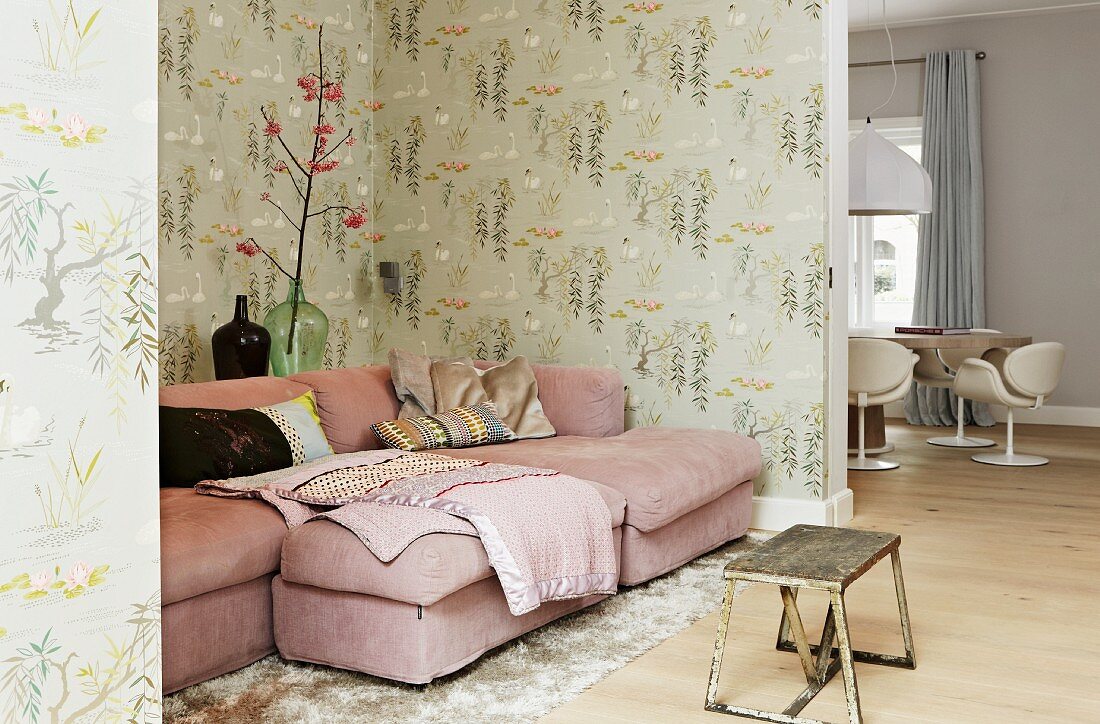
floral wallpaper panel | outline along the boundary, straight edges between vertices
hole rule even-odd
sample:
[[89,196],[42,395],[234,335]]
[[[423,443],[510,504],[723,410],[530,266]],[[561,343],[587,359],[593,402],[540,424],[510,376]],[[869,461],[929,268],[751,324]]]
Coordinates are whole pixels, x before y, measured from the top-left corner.
[[523,353],[540,362],[616,367],[627,380],[630,423],[727,428],[754,436],[765,448],[766,471],[757,481],[757,494],[811,499],[822,494],[824,269],[823,32],[820,3],[779,1],[627,3],[604,0],[547,0],[522,3],[494,0],[379,0],[375,5],[375,254],[404,264],[404,293],[380,301],[373,313],[386,344],[500,359]]
[[[313,138],[315,108],[296,81],[318,69],[317,31],[324,26],[322,52],[327,78],[340,82],[344,93],[325,122],[334,128],[333,143],[350,131],[357,144],[345,145],[326,161],[332,169],[317,177],[312,209],[330,205],[354,207],[370,202],[371,73],[371,7],[368,0],[233,0],[207,4],[184,0],[161,1],[159,24],[160,186],[158,197],[163,312],[160,333],[160,382],[173,384],[213,379],[210,333],[232,317],[234,295],[249,294],[251,319],[262,323],[265,313],[287,298],[288,284],[277,264],[293,271],[302,205],[287,174],[278,165],[293,163],[276,136],[265,134],[269,118],[284,130],[281,137],[296,155],[305,157]],[[303,269],[307,296],[329,314],[331,334],[324,361],[329,367],[363,363],[372,358],[363,329],[370,315],[372,252],[369,227],[348,228],[337,211],[310,220]],[[239,244],[253,237],[274,258],[237,252]]]
[[159,548],[156,445],[157,323],[155,10],[138,0],[19,0],[5,3],[5,22],[0,36],[0,254],[0,337],[4,351],[0,365],[0,465],[4,502],[0,512],[0,718],[4,721],[156,721],[160,719]]
[[[333,320],[324,363],[334,367],[383,360],[390,345],[498,359],[521,353],[544,363],[614,365],[627,379],[629,422],[729,428],[755,436],[765,448],[767,470],[757,482],[758,495],[812,498],[822,495],[825,240],[823,37],[820,3],[777,0],[742,2],[617,3],[606,0],[379,0],[354,4],[316,0],[235,0],[209,8],[176,0],[163,4],[160,17],[161,166],[159,199],[164,313],[161,335],[161,383],[210,379],[209,335],[226,317],[234,293],[247,292],[257,318],[283,299],[285,284],[269,259],[236,253],[237,243],[253,236],[284,261],[294,232],[270,200],[295,207],[294,190],[271,171],[279,150],[263,132],[265,111],[308,142],[297,79],[317,62],[311,43],[323,25],[326,53],[347,95],[337,121],[360,141],[321,182],[333,203],[368,206],[370,222],[350,230],[334,216],[311,225],[305,263],[307,295]],[[405,288],[398,297],[381,294],[376,261],[401,262]]]

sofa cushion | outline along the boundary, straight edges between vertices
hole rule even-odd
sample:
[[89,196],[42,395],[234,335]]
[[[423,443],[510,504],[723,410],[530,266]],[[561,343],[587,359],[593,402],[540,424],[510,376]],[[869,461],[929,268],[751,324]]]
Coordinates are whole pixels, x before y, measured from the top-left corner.
[[431,377],[437,409],[449,409],[490,401],[494,404],[501,419],[515,432],[518,439],[530,439],[552,437],[557,433],[544,413],[539,397],[538,385],[531,366],[526,357],[519,356],[501,365],[482,370],[472,364],[449,363],[444,361],[432,362]]
[[248,476],[297,465],[333,453],[320,426],[312,390],[308,390],[300,396],[287,402],[239,410],[159,406],[160,486],[191,486],[203,480]]
[[239,409],[275,404],[291,400],[308,391],[310,387],[285,378],[273,377],[256,377],[252,378],[174,385],[159,388],[160,405],[171,407],[187,407],[225,409]]
[[315,371],[296,374],[289,378],[314,390],[322,427],[335,453],[342,453],[379,449],[383,447],[369,427],[374,423],[398,418],[399,404],[392,384],[388,365],[369,366]]
[[[544,365],[531,365],[538,387],[538,397],[544,413],[559,436],[605,437],[621,434],[624,429],[625,403],[625,389],[622,375],[616,369],[574,366]],[[476,361],[475,366],[484,369],[503,364],[499,362]]]
[[[409,352],[400,348],[391,348],[388,354],[390,373],[396,395],[401,405],[399,417],[403,418],[416,417],[435,414],[440,408],[436,402],[430,367],[436,361],[473,365],[473,361],[468,357],[435,357]],[[450,405],[441,408],[456,407],[461,405]]]
[[518,437],[500,418],[493,402],[488,400],[479,403],[441,411],[431,415],[379,422],[371,426],[372,431],[386,447],[410,452],[442,448],[462,448],[513,441]]
[[280,550],[288,528],[277,509],[261,501],[220,498],[197,494],[192,489],[166,488],[160,490],[162,601],[165,605],[250,580],[278,570]]
[[[314,390],[323,429],[336,453],[378,449],[382,446],[369,428],[373,423],[398,418],[400,408],[387,365],[370,366],[308,372],[291,376],[287,381],[307,385]],[[624,423],[624,390],[622,377],[615,369],[532,365],[538,387],[538,395],[545,414],[558,434],[597,437],[621,434]],[[484,369],[501,363],[478,361],[475,366]]]
[[[390,563],[382,563],[346,528],[327,520],[319,520],[294,528],[287,536],[282,551],[281,574],[286,581],[332,590],[348,591],[374,595],[418,605],[430,605],[450,594],[494,574],[481,541],[473,536],[444,533],[429,534],[416,540]],[[613,527],[617,528],[622,524],[626,502],[622,494],[605,486],[594,486],[611,510]]]
[[645,532],[652,531],[717,498],[760,472],[762,460],[760,445],[753,439],[727,431],[662,427],[635,428],[621,435],[607,438],[559,437],[542,440],[524,440],[488,447],[458,450],[437,450],[439,454],[511,464],[518,464],[549,468],[611,487],[621,492],[627,499],[625,523]]

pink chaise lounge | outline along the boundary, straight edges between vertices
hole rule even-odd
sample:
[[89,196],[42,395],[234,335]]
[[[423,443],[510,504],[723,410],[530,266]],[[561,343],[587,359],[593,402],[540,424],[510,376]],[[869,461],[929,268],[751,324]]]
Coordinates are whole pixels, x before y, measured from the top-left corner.
[[[563,615],[596,602],[599,597],[553,602],[520,617],[512,616],[479,540],[469,536],[436,533],[419,539],[391,563],[382,564],[349,531],[330,521],[311,522],[288,533],[279,513],[260,501],[216,499],[169,487],[161,490],[164,686],[167,693],[243,666],[277,650],[285,658],[326,664],[412,683],[423,683],[461,668],[492,648]],[[623,382],[616,370],[534,365],[541,401],[558,437],[449,451],[454,456],[553,468],[593,482],[610,508],[620,551],[620,582],[632,586],[667,572],[748,531],[753,484],[762,462],[756,441],[730,432],[659,427],[623,431]],[[368,426],[397,416],[398,403],[385,365],[305,373],[288,378],[257,378],[162,388],[161,404],[169,406],[239,408],[287,401],[313,388],[325,432],[336,453],[379,448]]]

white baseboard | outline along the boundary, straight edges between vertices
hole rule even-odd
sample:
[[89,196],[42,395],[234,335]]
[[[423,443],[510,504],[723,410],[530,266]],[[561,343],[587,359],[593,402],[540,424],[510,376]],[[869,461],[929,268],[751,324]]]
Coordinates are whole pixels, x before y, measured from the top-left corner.
[[850,489],[845,489],[831,498],[824,500],[810,500],[754,496],[750,527],[754,529],[774,531],[781,531],[799,523],[828,526],[841,526],[853,518],[853,495]]
[[[1017,423],[1023,424],[1054,425],[1092,427],[1100,427],[1100,407],[1083,407],[1048,405],[1037,410],[1017,409],[1014,416]],[[904,405],[901,401],[884,405],[884,413],[887,418],[905,418]],[[991,406],[995,420],[1002,423],[1006,421],[1007,408],[997,405]]]

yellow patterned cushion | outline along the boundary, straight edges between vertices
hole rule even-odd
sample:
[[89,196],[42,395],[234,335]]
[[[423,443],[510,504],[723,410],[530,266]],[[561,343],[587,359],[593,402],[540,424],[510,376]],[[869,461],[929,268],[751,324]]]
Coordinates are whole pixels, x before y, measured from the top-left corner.
[[442,448],[460,448],[511,441],[517,439],[516,435],[500,418],[492,401],[455,408],[429,416],[416,417],[380,422],[370,427],[382,443],[388,447],[408,451]]

